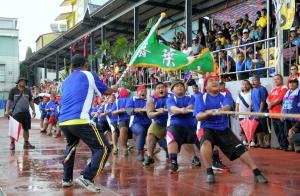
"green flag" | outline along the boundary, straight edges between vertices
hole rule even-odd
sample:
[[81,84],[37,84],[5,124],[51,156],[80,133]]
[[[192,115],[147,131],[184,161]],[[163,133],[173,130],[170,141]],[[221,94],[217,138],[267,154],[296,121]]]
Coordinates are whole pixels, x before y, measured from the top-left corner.
[[166,71],[188,70],[192,71],[203,72],[212,72],[214,69],[214,63],[212,55],[209,51],[205,51],[205,53],[199,55],[193,60],[189,61],[189,56],[177,50],[158,42],[156,38],[155,30],[151,29],[148,39],[141,43],[132,57],[129,65],[139,67],[145,66],[148,67],[156,67]]

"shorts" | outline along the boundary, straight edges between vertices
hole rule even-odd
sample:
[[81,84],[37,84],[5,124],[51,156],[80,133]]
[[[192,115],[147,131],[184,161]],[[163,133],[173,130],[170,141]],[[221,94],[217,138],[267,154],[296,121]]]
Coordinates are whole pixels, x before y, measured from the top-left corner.
[[117,122],[113,122],[112,121],[111,126],[110,128],[111,132],[116,132],[119,136],[120,131],[119,133],[119,130]]
[[99,132],[100,130],[103,134],[105,131],[109,131],[110,129],[108,122],[106,120],[104,121],[99,121]]
[[152,134],[153,135],[159,140],[165,137],[167,132],[167,131],[166,127],[163,126],[156,122],[152,122],[149,128],[148,129],[148,133]]
[[41,113],[41,118],[39,119],[44,120],[46,117],[47,119],[47,114],[45,113]]
[[210,141],[212,144],[212,146],[217,145],[228,158],[232,161],[238,158],[245,152],[246,152],[246,148],[244,146],[240,141],[233,133],[229,128],[223,131],[216,130],[205,128],[204,129],[204,134],[202,138],[201,139],[201,145],[206,140]]
[[27,130],[31,129],[31,116],[29,112],[21,112],[23,113],[18,113],[14,115],[13,116],[14,119],[18,121],[18,122],[22,124],[22,127],[24,131],[29,131]]
[[119,129],[124,128],[129,128],[129,121],[120,121],[118,124]]
[[52,124],[56,124],[57,120],[56,116],[50,116],[49,119],[49,123]]
[[167,128],[167,144],[169,144],[173,141],[175,141],[178,145],[179,151],[182,144],[194,144],[197,142],[196,127],[197,126],[182,127],[184,126],[170,126],[168,127]]
[[118,123],[118,127],[120,131],[122,127],[123,128],[127,128],[128,130],[128,139],[132,139],[133,137],[132,131],[129,127],[129,121],[121,121]]

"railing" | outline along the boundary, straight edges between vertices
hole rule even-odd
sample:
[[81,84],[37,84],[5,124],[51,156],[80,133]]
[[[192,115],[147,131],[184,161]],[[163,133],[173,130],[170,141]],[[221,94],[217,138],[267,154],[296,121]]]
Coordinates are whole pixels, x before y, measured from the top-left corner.
[[[275,55],[276,37],[271,38],[253,42],[246,44],[224,49],[218,50],[212,52],[218,65],[218,72],[220,76],[225,78],[229,76],[235,76],[231,79],[235,80],[239,80],[244,79],[245,76],[257,75],[258,72],[261,77],[269,77],[276,73],[280,65],[275,65]],[[151,86],[154,82],[153,75],[161,81],[171,81],[173,77],[183,79],[185,75],[184,71],[169,72],[165,72],[159,71],[159,74],[155,73],[152,68],[139,68],[135,70],[131,70],[129,73],[132,78],[135,85],[147,85]],[[228,64],[229,58],[233,58],[235,65],[237,61],[237,55],[241,49],[244,51],[251,47],[254,53],[254,57],[251,61],[251,68],[245,66],[243,70],[237,70],[237,65],[235,71],[224,71],[222,65],[224,63]],[[294,46],[290,43],[284,44],[283,55],[284,63],[290,67],[291,65],[299,63],[298,47]],[[219,53],[222,51],[226,51],[226,55],[225,58],[221,58]],[[250,59],[248,53],[245,52],[243,53],[244,59]],[[257,63],[259,63],[263,66],[259,68],[256,67]]]
[[[236,80],[239,80],[242,74],[251,75],[257,74],[263,77],[267,77],[271,76],[276,73],[279,69],[279,65],[275,64],[276,37],[271,38],[254,42],[242,45],[224,49],[215,51],[212,52],[216,58],[219,66],[218,71],[220,76],[226,78],[235,75]],[[246,51],[251,47],[254,53],[254,57],[251,61],[251,69],[247,68],[244,64],[244,70],[237,70],[238,66],[235,66],[235,71],[228,71],[223,69],[226,67],[222,67],[226,62],[227,66],[231,57],[234,61],[235,65],[237,65],[237,54],[240,53],[244,56],[245,61],[250,59],[250,58],[247,52],[241,52],[240,49]],[[285,66],[288,65],[289,69],[291,65],[299,63],[298,46],[292,46],[291,42],[287,42],[289,43],[284,44],[283,55],[283,62]],[[218,54],[222,51],[226,51],[226,56],[222,58],[220,54]],[[257,64],[259,64],[263,67],[259,68],[256,68]],[[264,72],[257,73],[261,70],[266,70]],[[286,72],[285,75],[289,75]]]

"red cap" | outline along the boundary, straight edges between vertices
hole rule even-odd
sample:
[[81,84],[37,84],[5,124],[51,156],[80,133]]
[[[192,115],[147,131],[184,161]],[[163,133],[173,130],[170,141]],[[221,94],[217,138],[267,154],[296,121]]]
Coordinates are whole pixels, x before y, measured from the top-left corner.
[[119,94],[119,98],[125,98],[129,96],[129,93],[127,89],[123,88],[121,90],[120,88]]
[[207,81],[212,78],[218,79],[219,81],[219,76],[215,76],[217,75],[213,76],[209,76],[205,78],[203,88],[203,92],[206,92],[206,88],[205,90],[207,83]]
[[45,99],[49,100],[51,98],[47,96],[43,96],[43,99]]
[[146,90],[146,88],[143,84],[142,86],[138,86],[137,88],[137,92],[142,90]]

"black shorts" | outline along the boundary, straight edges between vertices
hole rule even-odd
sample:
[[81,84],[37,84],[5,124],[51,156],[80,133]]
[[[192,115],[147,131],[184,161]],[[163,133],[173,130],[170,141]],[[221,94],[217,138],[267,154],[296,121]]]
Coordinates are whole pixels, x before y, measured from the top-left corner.
[[107,131],[110,131],[110,129],[109,125],[107,121],[99,121],[99,131],[101,131],[103,133]]
[[13,114],[13,118],[22,124],[22,127],[24,131],[29,131],[27,130],[31,129],[31,116],[29,112],[21,112],[23,113],[18,113],[14,115]]
[[244,146],[240,141],[233,133],[229,128],[223,131],[216,130],[205,128],[204,133],[201,139],[201,144],[206,140],[210,141],[214,147],[214,145],[220,146],[219,147],[226,156],[232,161],[238,158],[245,152],[246,152],[246,148]]
[[112,122],[111,125],[112,126],[114,130],[110,130],[113,132],[116,132],[119,136],[120,133],[117,122]]
[[179,151],[182,144],[195,144],[197,140],[196,129],[196,127],[194,126],[187,127],[179,126],[171,126],[167,127],[167,144],[172,143],[170,142],[175,141],[178,145]]
[[120,121],[118,124],[118,128],[120,129],[124,127],[129,129],[129,121]]
[[133,135],[131,129],[129,127],[129,121],[120,121],[118,124],[119,131],[121,128],[127,128],[128,130],[128,139],[132,139],[133,137]]

